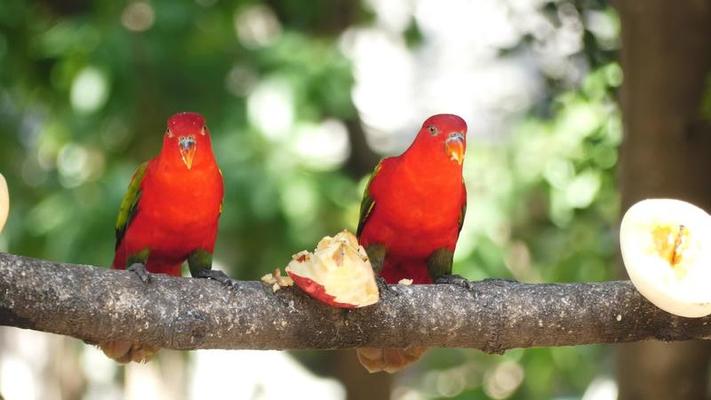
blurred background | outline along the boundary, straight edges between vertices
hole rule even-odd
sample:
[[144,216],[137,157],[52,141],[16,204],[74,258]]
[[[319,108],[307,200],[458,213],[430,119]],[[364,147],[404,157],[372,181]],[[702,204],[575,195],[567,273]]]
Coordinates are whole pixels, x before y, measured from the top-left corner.
[[[217,267],[240,279],[254,280],[287,262],[295,251],[313,248],[321,236],[356,227],[360,198],[367,176],[381,157],[401,153],[428,115],[444,112],[460,114],[469,124],[465,175],[470,203],[455,257],[455,271],[471,279],[499,277],[529,282],[602,281],[622,276],[616,262],[618,213],[640,197],[671,194],[710,208],[711,96],[703,97],[711,64],[711,4],[692,0],[676,3],[619,1],[616,8],[602,0],[293,0],[136,0],[3,0],[0,6],[0,168],[10,187],[12,208],[8,225],[0,238],[0,251],[65,262],[108,265],[113,255],[115,214],[135,166],[158,153],[167,117],[178,111],[198,111],[206,116],[227,189],[215,257]],[[701,398],[708,395],[708,345],[695,343],[657,348],[586,346],[514,350],[497,357],[466,349],[436,349],[414,366],[396,375],[369,375],[357,363],[353,352],[163,351],[155,362],[120,367],[77,339],[4,327],[0,331],[0,391],[5,399],[278,399],[296,395],[317,399],[550,399]],[[672,397],[648,397],[645,390],[664,396],[663,385],[680,390]],[[663,380],[670,369],[677,372],[673,385]]]

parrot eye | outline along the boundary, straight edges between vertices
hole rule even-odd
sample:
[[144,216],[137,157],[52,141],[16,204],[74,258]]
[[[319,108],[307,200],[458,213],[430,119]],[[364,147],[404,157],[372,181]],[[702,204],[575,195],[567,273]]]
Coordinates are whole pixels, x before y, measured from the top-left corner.
[[437,127],[433,126],[435,125],[431,125],[427,127],[431,135],[434,136],[438,135],[439,132],[438,131]]
[[171,130],[168,128],[166,131],[166,135],[170,138],[172,138],[174,136]]
[[203,127],[201,129],[201,135],[206,135],[207,131],[207,128],[204,124]]

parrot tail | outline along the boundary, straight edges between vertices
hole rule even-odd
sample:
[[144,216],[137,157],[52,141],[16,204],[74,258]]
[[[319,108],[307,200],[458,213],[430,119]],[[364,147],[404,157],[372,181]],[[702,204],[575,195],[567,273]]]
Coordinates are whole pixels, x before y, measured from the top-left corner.
[[110,341],[99,344],[99,346],[105,354],[108,357],[120,363],[137,362],[148,362],[157,354],[160,348],[140,343],[134,343],[127,341]]
[[404,349],[398,348],[357,348],[356,351],[359,361],[370,373],[383,372],[394,373],[400,370],[419,359],[427,349],[427,347],[417,346],[410,346]]

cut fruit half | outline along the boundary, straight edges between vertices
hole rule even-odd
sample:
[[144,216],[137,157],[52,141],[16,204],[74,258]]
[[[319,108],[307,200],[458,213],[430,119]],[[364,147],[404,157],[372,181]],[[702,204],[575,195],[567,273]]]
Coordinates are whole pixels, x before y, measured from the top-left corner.
[[292,260],[286,268],[286,272],[293,279],[294,283],[312,297],[334,307],[343,308],[357,308],[375,304],[379,299],[379,293],[373,270],[363,247],[359,245],[355,236],[347,230],[339,233],[333,238],[328,236],[322,239],[313,253],[302,251],[292,256]]
[[7,219],[9,212],[9,196],[7,184],[2,174],[0,174],[0,234],[3,229]]
[[622,257],[630,279],[641,294],[659,308],[673,314],[686,317],[700,317],[711,314],[711,217],[702,209],[684,201],[669,199],[648,199],[636,203],[625,214],[620,225],[620,242]]

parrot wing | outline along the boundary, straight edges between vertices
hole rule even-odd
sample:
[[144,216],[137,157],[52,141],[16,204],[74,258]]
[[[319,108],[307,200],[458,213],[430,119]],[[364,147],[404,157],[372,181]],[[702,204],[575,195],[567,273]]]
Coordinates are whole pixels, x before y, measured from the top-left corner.
[[464,183],[462,185],[463,187],[462,204],[458,221],[458,233],[460,233],[462,229],[467,209],[467,196],[466,187]]
[[148,162],[144,162],[138,166],[133,175],[128,187],[128,189],[121,203],[115,227],[116,239],[116,243],[115,248],[118,249],[128,227],[135,217],[138,210],[138,205],[141,194],[141,185],[148,166]]
[[[224,195],[221,201],[220,201],[218,217],[222,215],[223,211],[224,197]],[[221,169],[219,168],[218,167],[219,176],[220,174],[220,179],[223,179],[223,174]]]
[[[454,252],[447,248],[439,248],[433,252],[431,256],[427,260],[427,265],[429,274],[432,280],[435,281],[439,278],[445,275],[450,275],[452,271],[453,258]],[[467,207],[467,202],[466,189],[464,186],[462,203],[458,220],[458,235],[462,229]]]
[[370,193],[370,189],[374,179],[379,172],[382,166],[383,161],[380,161],[376,166],[369,179],[364,192],[360,208],[360,216],[356,234],[359,238],[365,226],[366,221],[371,214],[376,203]]

